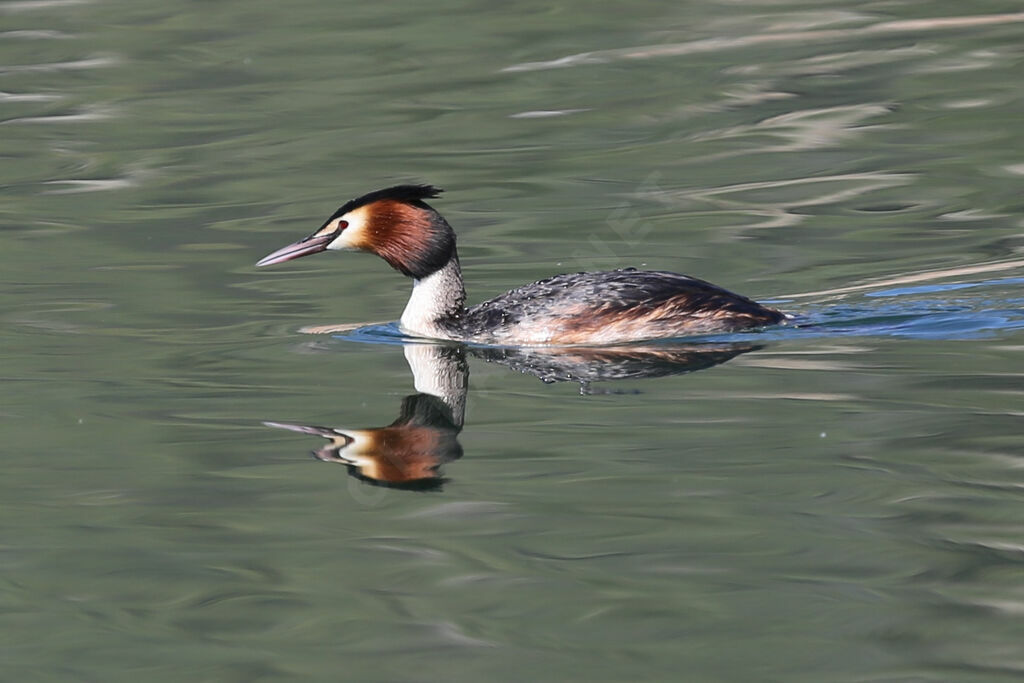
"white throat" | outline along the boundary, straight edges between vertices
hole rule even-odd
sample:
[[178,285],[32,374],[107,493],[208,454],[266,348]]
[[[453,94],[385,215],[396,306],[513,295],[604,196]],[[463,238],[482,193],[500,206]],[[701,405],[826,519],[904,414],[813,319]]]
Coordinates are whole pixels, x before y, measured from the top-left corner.
[[400,325],[403,331],[413,335],[441,339],[453,339],[454,329],[444,323],[453,321],[464,311],[465,293],[458,258],[454,256],[441,269],[424,278],[414,280],[412,293],[400,319]]

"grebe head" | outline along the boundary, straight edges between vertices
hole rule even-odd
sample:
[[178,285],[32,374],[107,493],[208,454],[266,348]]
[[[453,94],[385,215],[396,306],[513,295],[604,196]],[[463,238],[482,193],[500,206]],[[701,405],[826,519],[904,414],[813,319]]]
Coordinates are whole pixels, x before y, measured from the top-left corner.
[[424,278],[444,267],[455,254],[455,235],[448,223],[423,200],[437,197],[444,190],[428,185],[399,185],[375,191],[347,202],[329,217],[319,229],[307,237],[273,252],[259,261],[256,266],[271,265],[327,250],[357,250],[375,253],[405,275],[418,279]]

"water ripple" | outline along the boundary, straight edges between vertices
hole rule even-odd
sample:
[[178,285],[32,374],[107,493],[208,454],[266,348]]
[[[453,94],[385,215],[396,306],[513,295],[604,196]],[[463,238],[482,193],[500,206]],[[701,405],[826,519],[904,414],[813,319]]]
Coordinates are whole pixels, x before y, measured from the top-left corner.
[[768,33],[734,37],[719,37],[674,44],[656,45],[578,53],[547,61],[526,62],[504,67],[503,72],[522,72],[598,64],[622,60],[674,57],[744,48],[767,44],[788,43],[792,44],[815,43],[857,39],[879,34],[914,33],[1024,22],[1024,12],[1014,13],[890,21],[854,28]]
[[61,8],[80,5],[91,4],[94,0],[15,0],[17,1],[7,2],[0,4],[0,13],[12,13]]
[[41,123],[48,124],[56,124],[94,122],[106,120],[115,117],[115,108],[105,105],[83,105],[76,113],[64,114],[57,114],[42,116],[31,116],[14,118],[0,121],[0,125]]
[[110,67],[120,64],[120,60],[112,56],[96,56],[77,60],[40,64],[33,64],[9,66],[0,66],[0,74],[71,71]]
[[[0,32],[0,39],[17,39],[40,40],[60,40],[74,38],[72,34],[54,30],[14,30],[10,31],[4,31]],[[0,12],[4,6],[0,4]]]
[[63,99],[64,95],[52,94],[30,93],[12,93],[0,91],[0,103],[27,102],[48,102]]
[[153,175],[143,170],[131,172],[120,178],[96,179],[73,179],[45,181],[41,184],[64,186],[60,189],[49,190],[43,193],[55,195],[126,189],[139,186],[146,179]]

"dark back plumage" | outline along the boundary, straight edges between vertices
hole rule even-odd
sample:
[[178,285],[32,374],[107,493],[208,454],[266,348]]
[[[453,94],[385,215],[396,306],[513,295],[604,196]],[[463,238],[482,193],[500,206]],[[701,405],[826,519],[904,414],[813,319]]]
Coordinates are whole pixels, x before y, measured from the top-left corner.
[[545,343],[580,344],[619,327],[623,332],[620,341],[671,337],[775,324],[785,319],[781,313],[700,279],[664,271],[644,271],[628,268],[614,271],[577,273],[557,275],[518,288],[469,309],[460,321],[465,335],[485,341],[501,343],[503,334],[511,328],[520,335],[537,334],[525,332],[523,326],[550,331]]

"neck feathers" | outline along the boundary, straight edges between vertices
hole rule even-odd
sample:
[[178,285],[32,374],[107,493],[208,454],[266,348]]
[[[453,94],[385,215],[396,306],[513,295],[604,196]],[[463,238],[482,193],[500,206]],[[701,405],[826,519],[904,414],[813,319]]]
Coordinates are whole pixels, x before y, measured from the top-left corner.
[[405,202],[389,200],[382,200],[373,204],[370,240],[373,244],[373,250],[394,268],[409,277],[421,280],[440,270],[454,258],[456,253],[455,234],[443,217],[422,201]]
[[400,321],[403,330],[414,335],[442,339],[452,339],[456,336],[458,324],[465,311],[465,292],[458,258],[453,249],[450,259],[440,268],[422,278],[415,279],[412,293]]

